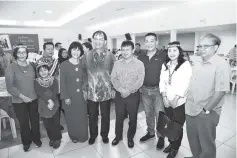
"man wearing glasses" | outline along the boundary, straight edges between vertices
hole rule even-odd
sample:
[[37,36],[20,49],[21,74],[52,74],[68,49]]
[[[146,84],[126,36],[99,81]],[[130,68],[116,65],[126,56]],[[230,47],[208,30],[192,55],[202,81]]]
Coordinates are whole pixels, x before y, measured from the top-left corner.
[[229,83],[230,77],[230,71],[228,63],[223,59],[215,54],[216,53],[221,43],[220,38],[212,34],[208,34],[200,38],[198,48],[199,53],[202,60],[193,62],[193,71],[192,78],[185,108],[186,116],[186,120],[187,134],[190,146],[193,156],[192,158],[216,158],[216,147],[215,143],[216,135],[216,128],[218,124],[220,116],[223,103],[223,98],[230,89]]
[[113,54],[106,50],[107,39],[107,35],[102,31],[96,31],[92,37],[92,41],[94,48],[86,54],[87,61],[88,81],[87,97],[89,116],[89,126],[90,136],[89,143],[90,145],[94,144],[95,140],[98,135],[98,120],[99,106],[101,113],[101,130],[100,134],[104,143],[108,143],[109,140],[108,136],[110,127],[110,106],[111,100],[114,96],[116,92],[112,89],[111,78],[111,73],[114,63],[115,59]]

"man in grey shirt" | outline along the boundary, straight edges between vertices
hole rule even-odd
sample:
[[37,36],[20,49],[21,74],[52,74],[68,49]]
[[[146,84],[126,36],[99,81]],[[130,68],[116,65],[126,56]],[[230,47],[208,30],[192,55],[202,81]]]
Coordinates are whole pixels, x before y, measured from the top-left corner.
[[230,90],[229,81],[230,83],[230,68],[227,61],[216,55],[216,53],[221,43],[220,38],[212,34],[208,34],[200,38],[198,48],[199,53],[201,56],[201,60],[193,62],[193,72],[189,90],[185,107],[186,116],[186,120],[187,134],[190,146],[193,156],[192,158],[216,158],[216,147],[215,143],[216,135],[216,128],[218,124],[224,99],[225,94]]

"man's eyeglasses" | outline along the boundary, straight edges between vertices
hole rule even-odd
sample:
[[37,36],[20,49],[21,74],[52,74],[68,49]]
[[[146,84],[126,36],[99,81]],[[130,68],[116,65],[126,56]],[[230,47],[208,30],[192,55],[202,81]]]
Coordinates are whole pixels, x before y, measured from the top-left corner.
[[216,46],[214,45],[205,45],[201,46],[203,45],[198,45],[197,48],[200,49],[206,49],[212,46]]

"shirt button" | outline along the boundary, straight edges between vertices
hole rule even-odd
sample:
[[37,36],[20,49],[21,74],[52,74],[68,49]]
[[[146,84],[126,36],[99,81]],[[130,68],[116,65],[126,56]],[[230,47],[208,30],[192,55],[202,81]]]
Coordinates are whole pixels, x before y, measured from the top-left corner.
[[75,68],[75,71],[78,71],[78,68]]
[[79,82],[79,78],[78,79],[77,77],[76,82]]
[[77,89],[77,92],[80,92],[80,89]]

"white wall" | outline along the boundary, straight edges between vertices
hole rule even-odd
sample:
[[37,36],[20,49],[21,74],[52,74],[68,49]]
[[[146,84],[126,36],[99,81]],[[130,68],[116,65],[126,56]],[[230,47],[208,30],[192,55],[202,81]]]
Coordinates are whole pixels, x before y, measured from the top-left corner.
[[78,34],[69,30],[63,29],[42,29],[24,28],[0,28],[0,33],[3,34],[8,34],[6,33],[13,34],[38,34],[39,42],[39,47],[42,52],[43,48],[43,43],[44,43],[43,39],[46,38],[53,38],[54,43],[59,42],[61,42],[63,47],[67,49],[68,49],[69,46],[71,42],[76,41],[77,39]]
[[235,44],[237,44],[236,39],[236,30],[227,30],[225,31],[216,31],[200,32],[196,32],[195,35],[195,49],[198,44],[198,40],[199,40],[201,36],[205,35],[207,33],[212,33],[216,35],[220,38],[222,42],[217,52],[218,54],[222,54],[226,55],[230,50],[230,49],[234,47]]
[[[181,33],[183,34],[179,33],[181,34],[177,34],[177,39],[181,44],[182,48],[187,51],[192,51],[194,50],[195,40],[195,33]],[[170,34],[166,34],[168,35],[158,35],[158,39],[159,43],[158,44],[158,48],[162,48],[162,46],[168,47],[167,46],[170,41]],[[145,49],[144,42],[144,36],[136,36],[136,43],[140,43],[141,44],[141,48],[144,49]]]

